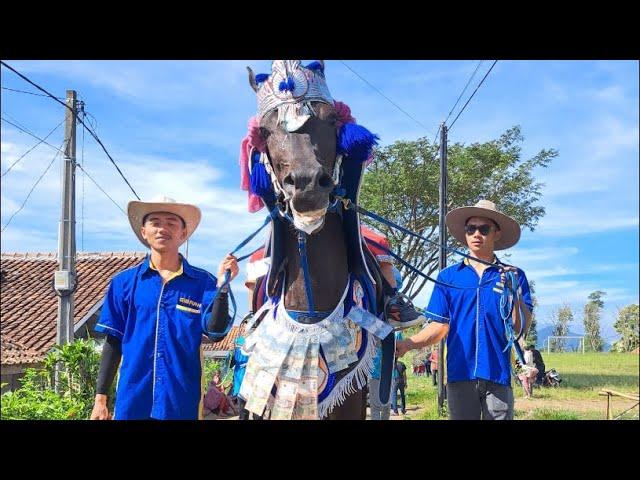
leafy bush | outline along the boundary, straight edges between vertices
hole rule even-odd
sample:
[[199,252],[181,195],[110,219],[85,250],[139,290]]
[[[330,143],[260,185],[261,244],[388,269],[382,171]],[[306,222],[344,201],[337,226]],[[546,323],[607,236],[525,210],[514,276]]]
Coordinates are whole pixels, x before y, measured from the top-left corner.
[[[42,369],[27,368],[24,375],[20,380],[22,386],[16,391],[3,393],[0,412],[0,419],[88,419],[93,405],[100,362],[100,355],[96,350],[94,341],[79,339],[61,347],[56,345],[46,358]],[[55,378],[56,364],[59,364],[59,389],[55,392]]]

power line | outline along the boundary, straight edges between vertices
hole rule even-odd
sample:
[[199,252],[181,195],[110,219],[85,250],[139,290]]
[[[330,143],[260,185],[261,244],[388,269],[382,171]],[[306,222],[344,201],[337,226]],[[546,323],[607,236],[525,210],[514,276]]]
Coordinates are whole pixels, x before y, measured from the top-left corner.
[[[87,119],[92,129],[95,131],[97,130],[98,124],[96,117],[94,116],[89,112],[85,111],[85,119]],[[87,116],[92,118],[93,120],[93,124],[87,117]]]
[[[479,68],[483,62],[483,60],[480,60],[474,71],[470,77],[455,103],[443,123],[446,124],[452,113],[467,89],[472,80],[475,76]],[[434,137],[433,144],[435,144],[443,124],[440,124],[436,133]],[[440,146],[438,143],[436,147],[436,152],[438,152]]]
[[20,127],[24,129],[27,129],[27,127],[26,127],[20,123],[17,119],[10,115],[5,111],[1,113],[3,115],[16,124],[16,126]]
[[46,174],[62,150],[58,149],[58,150],[53,158],[44,171],[37,180],[27,195],[22,204],[17,211],[13,213],[7,222],[4,226],[1,231],[2,233],[6,229],[11,222],[14,217],[23,209],[31,195],[39,183]]
[[15,123],[12,122],[5,118],[0,116],[0,119],[4,121],[17,128],[23,132],[33,137],[38,140],[42,143],[54,149],[63,153],[65,153],[57,147],[47,142],[36,135],[27,130],[27,129],[20,126]]
[[457,120],[465,109],[468,104],[483,83],[484,81],[492,70],[498,60],[495,60],[488,71],[487,72],[474,91],[460,111],[452,123],[448,128],[449,132],[450,131]]
[[[91,128],[95,131],[97,131],[98,123],[96,117],[89,112],[85,110],[86,104],[85,100],[84,102],[84,98],[78,91],[78,96],[80,99],[81,106],[83,115],[83,120],[87,120]],[[93,122],[88,119],[87,117],[91,117],[93,120]]]
[[470,83],[475,76],[479,68],[483,62],[483,60],[480,60],[474,71],[470,77],[462,91],[459,96],[454,105],[451,109],[449,113],[444,122],[446,124],[452,113],[459,102],[464,93],[468,87]]
[[111,201],[126,217],[126,213],[109,194],[101,187],[81,165],[74,161],[74,165],[79,168],[86,175]]
[[368,85],[407,116],[414,121],[428,133],[432,132],[428,128],[412,116],[403,109],[368,81],[349,66],[344,61],[340,60],[341,63]]
[[[81,251],[84,251],[84,209],[85,187],[85,177],[86,175],[83,170],[82,182],[81,211]],[[83,128],[82,133],[81,161],[81,162],[84,167],[84,153],[85,135],[85,131]],[[85,114],[84,109],[84,102],[81,102],[80,107],[82,113]]]
[[[15,89],[10,88],[2,86],[2,89],[15,92],[33,95],[36,96],[44,97],[48,97],[50,95],[46,95],[33,92],[26,91]],[[55,98],[61,99],[61,97],[57,97]]]
[[94,132],[91,128],[87,127],[87,125],[82,121],[80,122],[83,126],[92,136],[98,143],[102,148],[105,153],[106,153],[110,160],[113,164],[122,178],[138,200],[141,200],[139,196],[118,166],[106,149],[102,142]]
[[96,140],[117,170],[120,175],[139,201],[140,198],[107,150],[103,143],[93,131],[79,118],[77,116],[76,112],[69,106],[50,93],[4,62],[5,61],[0,61],[1,64],[12,71],[26,81],[45,93],[51,98],[62,105],[66,108],[72,111],[74,116],[93,137]]
[[55,132],[64,122],[64,120],[63,120],[52,130],[44,137],[44,140],[41,140],[36,144],[19,157],[18,159],[11,164],[5,172],[0,175],[2,177],[4,177],[18,162],[37,147],[45,140]]
[[[65,153],[59,148],[54,146],[37,136],[23,128],[19,127],[13,123],[4,118],[1,119],[8,123],[15,126],[24,132],[28,134],[41,141],[45,144],[51,147],[59,153]],[[74,162],[74,164],[84,172],[90,179],[126,216],[126,213],[100,186],[81,166]]]

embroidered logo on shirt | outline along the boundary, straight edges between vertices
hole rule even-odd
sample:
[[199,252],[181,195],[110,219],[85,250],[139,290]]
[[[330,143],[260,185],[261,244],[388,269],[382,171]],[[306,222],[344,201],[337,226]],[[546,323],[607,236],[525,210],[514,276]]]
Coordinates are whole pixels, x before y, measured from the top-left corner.
[[184,297],[180,297],[178,301],[179,302],[176,306],[177,309],[194,313],[201,313],[201,308],[202,304],[193,300]]

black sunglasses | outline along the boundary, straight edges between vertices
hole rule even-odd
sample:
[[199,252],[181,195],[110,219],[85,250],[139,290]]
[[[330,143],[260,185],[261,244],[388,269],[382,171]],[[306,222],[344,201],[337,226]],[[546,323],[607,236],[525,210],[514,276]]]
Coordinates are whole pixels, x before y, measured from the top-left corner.
[[464,228],[466,234],[468,235],[472,235],[478,230],[480,231],[481,235],[486,236],[489,234],[492,228],[492,225],[484,224],[482,225],[466,224]]

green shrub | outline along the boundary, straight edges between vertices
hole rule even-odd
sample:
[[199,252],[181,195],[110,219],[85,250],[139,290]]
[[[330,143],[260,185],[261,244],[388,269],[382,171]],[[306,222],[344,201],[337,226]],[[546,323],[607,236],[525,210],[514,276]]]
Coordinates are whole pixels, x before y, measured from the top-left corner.
[[[46,358],[42,369],[27,368],[20,381],[21,387],[13,392],[6,392],[1,398],[0,419],[88,419],[92,410],[101,355],[95,350],[95,341],[79,339],[61,347],[56,345]],[[60,365],[58,393],[55,390],[55,377],[56,364]]]

